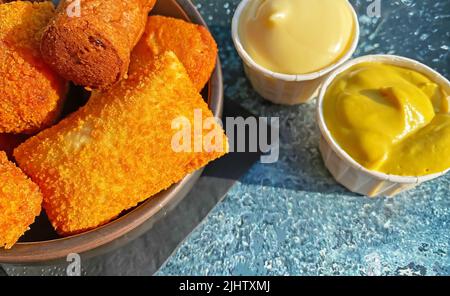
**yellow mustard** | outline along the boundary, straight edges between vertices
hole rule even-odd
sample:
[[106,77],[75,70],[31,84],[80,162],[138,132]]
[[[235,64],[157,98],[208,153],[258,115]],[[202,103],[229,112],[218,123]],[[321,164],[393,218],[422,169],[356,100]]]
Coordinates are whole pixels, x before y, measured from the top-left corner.
[[286,74],[305,74],[318,71],[337,62],[350,48],[355,31],[355,25],[352,11],[348,0],[252,0],[244,10],[240,18],[239,29],[239,36],[244,48],[256,63],[271,71]]
[[450,167],[450,115],[448,115],[448,96],[441,87],[424,75],[413,70],[381,63],[361,63],[340,74],[328,89],[323,102],[324,119],[328,128],[336,142],[355,160],[366,168],[388,174],[403,176],[421,176],[444,171]]

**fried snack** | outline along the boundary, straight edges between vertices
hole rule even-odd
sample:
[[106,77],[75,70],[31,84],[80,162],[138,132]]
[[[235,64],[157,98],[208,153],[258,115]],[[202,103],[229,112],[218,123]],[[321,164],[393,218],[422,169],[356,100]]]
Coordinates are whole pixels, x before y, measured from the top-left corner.
[[11,248],[18,240],[29,228],[41,211],[42,195],[37,185],[30,180],[23,172],[12,163],[8,161],[6,154],[0,150],[0,248],[4,247],[7,249]]
[[4,151],[11,160],[13,154],[13,150],[26,140],[29,136],[28,135],[18,134],[0,134],[0,151]]
[[[176,152],[172,147],[172,138],[176,133],[172,128],[172,121],[183,115],[193,127],[194,108],[201,110],[204,118],[213,116],[207,105],[193,85],[183,66],[173,52],[168,52],[156,59],[154,70],[143,69],[123,80],[106,92],[95,92],[85,106],[59,123],[28,140],[14,151],[14,155],[19,165],[40,187],[44,195],[44,207],[51,222],[58,233],[62,235],[76,234],[96,227],[111,221],[123,211],[129,209],[180,180],[188,174],[202,167],[211,161],[225,154],[228,148],[226,137],[220,125],[215,122],[208,128],[196,134],[195,139],[207,142],[205,137],[197,137],[214,131],[219,135],[215,143],[221,148],[204,152]],[[194,132],[187,134],[192,136]]]
[[149,16],[144,35],[133,50],[130,68],[130,74],[135,69],[141,67],[147,67],[154,61],[156,56],[163,52],[170,50],[175,52],[177,56],[183,64],[198,91],[202,90],[208,81],[215,67],[218,51],[216,42],[208,30],[202,26],[186,22],[182,20],[163,16]]
[[66,82],[50,69],[43,61],[39,49],[41,33],[43,29],[54,15],[54,8],[52,2],[36,3],[18,1],[0,5],[0,133],[33,133],[51,125],[58,118],[67,86]]
[[36,2],[44,2],[49,0],[0,0],[0,4],[1,4],[17,1],[21,1]]
[[82,7],[76,8],[76,1],[63,0],[58,7],[57,14],[46,29],[41,42],[41,50],[46,62],[50,65],[62,76],[78,85],[85,86],[92,89],[105,89],[122,79],[127,73],[130,60],[130,52],[139,40],[143,32],[149,11],[153,8],[156,0],[88,0],[80,1]]

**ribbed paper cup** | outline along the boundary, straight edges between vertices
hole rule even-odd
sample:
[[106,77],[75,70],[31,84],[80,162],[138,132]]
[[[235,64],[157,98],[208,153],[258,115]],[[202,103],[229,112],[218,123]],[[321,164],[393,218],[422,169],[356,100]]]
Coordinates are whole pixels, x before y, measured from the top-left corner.
[[382,196],[393,196],[404,191],[411,189],[422,183],[436,178],[446,174],[449,170],[434,174],[423,176],[412,176],[408,177],[391,175],[369,170],[363,167],[350,156],[336,143],[326,125],[323,113],[323,101],[328,88],[338,75],[357,64],[365,62],[380,62],[412,69],[425,75],[430,79],[438,84],[445,90],[447,94],[450,94],[450,82],[437,72],[425,65],[413,60],[402,57],[390,55],[370,55],[354,59],[341,66],[329,76],[322,86],[319,96],[317,110],[317,116],[318,122],[322,136],[320,142],[320,150],[326,166],[337,182],[338,182],[353,192],[371,197]]
[[239,34],[239,25],[241,14],[249,2],[254,0],[243,0],[236,9],[232,22],[232,38],[238,53],[243,61],[245,72],[253,87],[262,97],[276,104],[291,105],[305,103],[317,96],[320,86],[326,78],[329,73],[350,59],[357,47],[359,40],[359,34],[360,30],[357,15],[352,5],[347,0],[347,3],[352,11],[355,27],[352,43],[346,53],[335,63],[319,71],[307,74],[290,75],[271,71],[256,63],[245,50],[241,42]]

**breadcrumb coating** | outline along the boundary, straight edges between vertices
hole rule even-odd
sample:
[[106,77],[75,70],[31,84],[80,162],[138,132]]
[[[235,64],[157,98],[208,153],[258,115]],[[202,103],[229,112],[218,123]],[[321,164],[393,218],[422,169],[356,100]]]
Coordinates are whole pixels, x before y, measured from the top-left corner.
[[60,114],[63,98],[66,92],[67,86],[66,82],[58,76],[43,62],[39,48],[42,31],[54,14],[54,8],[51,2],[34,3],[18,1],[0,5],[0,133],[34,133],[54,123]]
[[86,105],[54,126],[42,132],[28,140],[14,151],[14,155],[19,165],[40,187],[44,195],[44,207],[51,222],[58,233],[62,235],[71,235],[95,228],[112,220],[126,210],[131,208],[182,179],[187,175],[226,153],[228,148],[226,137],[221,126],[214,121],[213,125],[198,134],[191,132],[191,136],[198,141],[201,134],[206,135],[213,130],[219,131],[219,139],[223,139],[223,151],[199,152],[175,152],[172,148],[172,138],[176,131],[172,130],[172,121],[181,116],[186,117],[193,127],[194,109],[201,109],[204,118],[214,116],[194,86],[181,63],[173,52],[168,52],[157,58],[153,69],[143,68],[117,84],[110,90],[103,92],[95,92]]
[[62,76],[78,85],[84,86],[93,89],[106,89],[126,76],[130,60],[130,54],[133,48],[139,40],[143,33],[148,14],[157,0],[84,0],[80,2],[79,10],[75,9],[71,0],[61,0],[56,15],[51,21],[45,30],[41,44],[41,50],[46,62]]
[[154,61],[156,56],[166,51],[173,51],[183,64],[187,71],[197,90],[201,91],[209,80],[216,64],[217,55],[218,51],[216,42],[209,31],[205,27],[187,22],[182,20],[169,17],[155,15],[149,17],[147,23],[144,34],[139,42],[133,51],[130,68],[130,74],[137,68],[142,67],[148,67]]
[[12,163],[8,161],[6,154],[0,150],[0,248],[10,249],[29,228],[41,211],[42,195],[37,185],[32,182],[23,172]]
[[49,0],[0,0],[0,4],[1,4],[17,1],[22,1],[37,2],[44,2]]

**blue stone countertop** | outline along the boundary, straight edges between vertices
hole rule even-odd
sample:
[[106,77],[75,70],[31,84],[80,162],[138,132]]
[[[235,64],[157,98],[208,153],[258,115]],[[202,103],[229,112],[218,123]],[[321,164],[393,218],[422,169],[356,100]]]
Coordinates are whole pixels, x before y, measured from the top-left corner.
[[[253,91],[244,75],[242,65],[231,40],[231,19],[239,0],[195,0],[196,5],[208,23],[220,47],[220,55],[223,65],[226,100],[234,100],[258,116],[278,116],[280,120],[280,160],[274,164],[256,164],[232,189],[226,197],[168,260],[157,274],[162,275],[450,275],[450,176],[446,176],[391,199],[386,198],[370,199],[352,194],[335,182],[324,166],[318,149],[319,132],[315,122],[315,102],[294,107],[278,106],[264,101]],[[367,8],[374,0],[352,0],[357,10],[361,27],[361,40],[356,55],[384,53],[406,56],[424,62],[450,79],[450,1],[420,0],[381,0],[381,18],[367,16]]]

